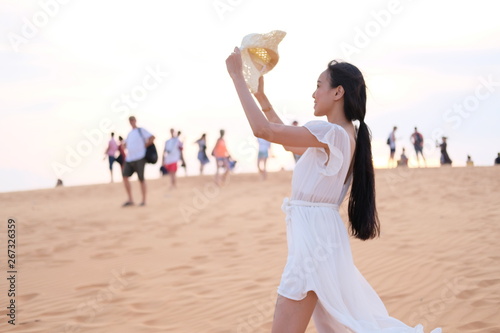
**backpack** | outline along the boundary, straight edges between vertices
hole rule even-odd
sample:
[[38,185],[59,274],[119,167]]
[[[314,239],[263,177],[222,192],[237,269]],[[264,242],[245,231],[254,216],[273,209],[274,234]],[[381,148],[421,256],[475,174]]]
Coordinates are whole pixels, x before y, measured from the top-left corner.
[[420,133],[416,133],[415,137],[415,141],[414,144],[420,146],[423,144],[423,137]]
[[[154,164],[156,163],[158,159],[158,155],[156,147],[154,143],[153,143],[146,148],[146,153],[145,158],[147,163]],[[139,128],[138,127],[140,136],[144,139],[144,137],[142,134],[141,128]]]

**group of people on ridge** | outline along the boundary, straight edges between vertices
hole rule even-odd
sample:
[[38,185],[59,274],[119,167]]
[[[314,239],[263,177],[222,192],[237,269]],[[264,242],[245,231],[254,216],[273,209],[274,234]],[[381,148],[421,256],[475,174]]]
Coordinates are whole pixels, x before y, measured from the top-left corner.
[[[397,161],[394,160],[394,156],[396,151],[396,143],[397,139],[396,136],[397,126],[394,126],[392,131],[389,135],[387,140],[390,150],[390,155],[388,163],[389,168],[396,166],[408,166],[408,159],[405,148],[403,146],[401,155],[399,160]],[[413,132],[410,137],[411,144],[412,144],[415,150],[418,165],[420,168],[420,155],[423,160],[424,166],[428,166],[423,152],[424,144],[424,138],[422,134],[418,130],[416,126]],[[449,156],[447,150],[447,137],[443,136],[441,144],[436,141],[436,147],[439,147],[441,151],[441,156],[440,161],[441,165],[451,165],[452,161]]]
[[[127,195],[127,201],[122,205],[125,207],[135,205],[132,194],[129,178],[136,172],[140,184],[142,199],[139,205],[143,207],[146,203],[147,186],[144,177],[145,166],[147,162],[145,157],[147,148],[154,144],[155,138],[149,131],[144,128],[137,126],[137,121],[135,117],[131,115],[129,122],[132,128],[124,140],[120,135],[118,143],[115,139],[115,133],[111,133],[111,137],[105,150],[105,154],[104,159],[108,158],[111,181],[113,183],[113,165],[115,161],[120,164],[123,181]],[[183,143],[180,139],[181,132],[170,129],[170,137],[165,143],[162,156],[160,171],[163,175],[168,175],[171,183],[171,188],[177,188],[176,176],[179,164],[180,162],[182,167],[186,168],[186,165],[183,154]],[[230,171],[233,169],[236,163],[231,157],[226,146],[224,138],[225,131],[220,129],[220,135],[211,154],[215,159],[217,164],[215,178],[215,182],[219,185],[224,184]],[[210,161],[207,152],[206,134],[205,133],[194,143],[198,144],[198,159],[200,163],[200,175],[203,174],[205,165]]]

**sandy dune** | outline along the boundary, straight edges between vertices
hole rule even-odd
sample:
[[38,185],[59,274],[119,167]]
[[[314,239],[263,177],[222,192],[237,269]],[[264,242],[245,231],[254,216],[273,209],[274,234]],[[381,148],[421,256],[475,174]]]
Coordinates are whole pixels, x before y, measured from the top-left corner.
[[[285,221],[280,208],[283,197],[289,195],[291,172],[271,173],[264,183],[254,174],[232,176],[224,188],[214,187],[211,176],[179,179],[179,190],[169,192],[166,179],[149,180],[149,206],[121,208],[125,195],[122,183],[0,194],[1,229],[0,332],[118,332],[122,333],[159,332],[213,333],[230,332],[270,332],[277,287],[286,257]],[[500,333],[500,167],[477,167],[473,168],[450,168],[377,170],[377,199],[383,234],[379,239],[365,242],[352,239],[351,243],[356,264],[384,301],[391,315],[413,325],[421,322],[427,328],[442,327],[445,333],[465,332]],[[6,236],[8,218],[15,218],[17,227],[16,327],[7,324]],[[134,194],[139,197],[138,183],[132,182]],[[345,221],[346,204],[340,208]],[[307,332],[315,332],[312,322]]]

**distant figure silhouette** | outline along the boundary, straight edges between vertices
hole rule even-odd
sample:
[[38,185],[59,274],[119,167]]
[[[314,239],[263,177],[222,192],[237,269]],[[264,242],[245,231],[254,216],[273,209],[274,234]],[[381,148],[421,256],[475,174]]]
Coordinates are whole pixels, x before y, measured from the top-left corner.
[[436,146],[441,148],[441,157],[440,161],[441,165],[451,165],[452,163],[452,161],[449,156],[447,150],[447,137],[442,137],[442,143],[440,144],[439,145],[436,141]]
[[[215,180],[216,184],[220,185],[224,184],[229,173],[231,169],[230,159],[230,155],[227,149],[226,144],[224,138],[225,132],[222,128],[220,131],[220,136],[218,139],[212,152],[212,154],[216,159],[217,163],[216,168]],[[221,177],[219,174],[219,168],[225,169],[224,173]]]
[[416,154],[418,166],[420,167],[420,163],[419,154],[419,152],[424,161],[424,165],[426,166],[426,160],[423,154],[424,139],[422,134],[418,131],[416,126],[414,129],[414,133],[411,135],[410,140],[412,143],[414,147]]
[[186,177],[187,175],[187,166],[184,158],[183,151],[183,144],[180,140],[181,131],[178,131],[177,133],[177,137],[181,145],[180,158],[181,166],[184,170],[185,174]]
[[470,155],[467,156],[466,166],[471,167],[475,166],[474,165],[474,162],[472,160]]
[[179,137],[175,135],[174,129],[170,129],[171,138],[166,141],[163,156],[163,163],[168,175],[170,176],[171,184],[171,189],[176,188],[176,175],[178,168],[178,162],[182,160],[182,148],[183,150],[182,142],[180,142]]
[[119,155],[116,159],[116,161],[120,164],[122,172],[123,174],[123,168],[124,170],[126,156],[125,149],[124,141],[122,136],[119,136],[119,143],[118,147]]
[[409,166],[408,165],[408,159],[405,153],[405,148],[403,148],[402,151],[402,153],[400,157],[400,160],[398,160],[398,166],[405,167]]
[[495,159],[495,163],[493,164],[497,165],[500,165],[500,153],[499,151],[497,158]]
[[115,156],[117,151],[118,151],[118,145],[114,138],[114,132],[111,132],[111,137],[108,143],[108,145],[104,153],[105,154],[104,158],[105,160],[106,156],[108,157],[110,174],[111,178],[111,183],[113,183],[113,173],[112,168],[113,164],[116,160]]
[[396,135],[395,135],[397,128],[395,125],[393,128],[393,130],[389,135],[388,139],[387,140],[387,144],[389,145],[390,151],[390,155],[388,163],[388,167],[391,168],[394,166],[395,160],[394,162],[394,157],[396,149]]
[[267,160],[269,156],[269,151],[271,144],[270,142],[266,140],[261,138],[257,138],[259,147],[258,149],[258,153],[257,164],[258,170],[262,178],[262,180],[266,180],[267,178]]
[[208,163],[210,162],[206,152],[207,145],[206,142],[206,133],[203,133],[200,139],[199,139],[194,143],[198,144],[199,148],[197,157],[200,163],[200,175],[203,175],[204,166]]
[[61,179],[57,179],[56,186],[57,187],[62,187],[63,185],[63,181]]

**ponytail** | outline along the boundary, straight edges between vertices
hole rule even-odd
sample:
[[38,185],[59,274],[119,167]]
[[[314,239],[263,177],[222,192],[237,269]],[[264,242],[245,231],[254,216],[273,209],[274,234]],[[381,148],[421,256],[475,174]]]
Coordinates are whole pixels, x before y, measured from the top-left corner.
[[354,237],[365,240],[377,237],[380,233],[380,226],[376,208],[375,195],[375,185],[371,146],[371,136],[368,128],[364,121],[366,110],[366,86],[362,74],[357,67],[351,64],[343,62],[331,61],[328,66],[330,77],[330,84],[332,88],[338,87],[340,84],[344,89],[344,111],[346,118],[350,121],[359,120],[360,123],[356,140],[356,147],[353,159],[353,177],[348,206],[348,213],[351,233]]
[[360,121],[359,127],[356,140],[356,147],[354,155],[353,173],[353,177],[348,206],[348,214],[351,225],[350,230],[353,236],[362,240],[365,240],[377,237],[380,233],[380,226],[376,209],[374,171],[372,159],[371,144],[371,136],[368,128],[364,121]]

